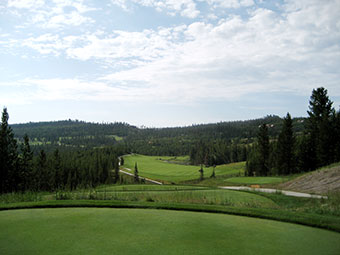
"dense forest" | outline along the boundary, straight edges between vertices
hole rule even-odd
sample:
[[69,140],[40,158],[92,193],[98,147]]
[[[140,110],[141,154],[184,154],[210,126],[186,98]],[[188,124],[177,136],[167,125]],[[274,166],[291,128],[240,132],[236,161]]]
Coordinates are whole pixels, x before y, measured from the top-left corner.
[[[235,144],[245,145],[251,144],[256,136],[258,128],[261,124],[265,122],[269,124],[269,134],[272,136],[277,136],[282,126],[282,119],[277,116],[269,116],[259,119],[243,121],[223,122],[212,124],[193,125],[186,127],[164,128],[138,128],[125,123],[91,123],[69,120],[63,121],[32,123],[11,125],[16,139],[21,143],[26,133],[30,138],[32,149],[37,154],[42,148],[46,151],[53,151],[58,148],[60,151],[73,150],[76,148],[100,148],[114,145],[118,143],[123,144],[128,147],[131,152],[148,155],[168,155],[172,156],[181,155],[189,155],[192,150],[200,144],[225,143],[229,146],[234,145],[231,149],[235,150]],[[303,118],[295,118],[293,121],[293,128],[295,133],[302,133],[304,129]]]
[[5,107],[2,114],[0,133],[0,193],[16,192],[21,191],[55,191],[67,189],[72,190],[81,187],[94,187],[101,184],[117,182],[119,179],[118,171],[111,171],[118,168],[118,157],[126,153],[125,146],[119,145],[113,147],[97,148],[75,148],[74,150],[60,151],[57,149],[46,153],[43,149],[34,155],[31,149],[28,134],[24,135],[21,142],[14,138],[14,134],[12,129],[8,124],[9,115]]

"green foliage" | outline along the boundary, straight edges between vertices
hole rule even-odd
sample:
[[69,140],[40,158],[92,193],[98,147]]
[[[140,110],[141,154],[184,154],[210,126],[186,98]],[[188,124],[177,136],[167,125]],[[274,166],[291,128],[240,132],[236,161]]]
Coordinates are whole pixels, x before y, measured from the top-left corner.
[[307,130],[310,136],[311,144],[315,150],[312,151],[316,159],[316,164],[314,167],[314,169],[323,165],[327,165],[333,162],[334,152],[335,145],[337,141],[334,138],[334,134],[338,133],[338,130],[334,130],[333,126],[335,111],[332,107],[333,101],[332,103],[327,94],[327,89],[321,87],[313,90],[309,103],[309,111],[307,111],[309,116],[307,124]]
[[134,179],[135,183],[139,183],[139,178],[138,169],[137,162],[135,162],[134,173]]
[[6,204],[24,202],[33,202],[42,201],[43,199],[43,195],[42,193],[27,191],[25,192],[17,192],[2,194],[0,196],[0,204]]
[[329,99],[326,89],[322,87],[313,90],[309,103],[308,118],[306,121],[306,127],[305,132],[296,137],[294,134],[293,120],[289,114],[284,118],[281,131],[277,139],[273,137],[271,143],[269,143],[268,132],[263,124],[261,127],[258,136],[258,142],[253,147],[247,158],[247,175],[252,176],[254,173],[262,175],[274,174],[285,175],[293,173],[313,170],[317,168],[340,160],[340,112],[336,112],[332,106],[333,102]]
[[18,183],[20,183],[20,178],[21,178],[20,174],[18,154],[17,149],[17,143],[15,139],[14,140],[14,135],[12,129],[8,124],[9,115],[6,108],[4,108],[2,114],[2,119],[0,129],[0,193],[15,191],[19,189]]
[[283,121],[283,126],[278,138],[276,153],[277,157],[276,162],[276,166],[278,170],[278,174],[281,175],[287,175],[291,174],[295,172],[296,168],[295,161],[296,163],[295,150],[295,138],[293,134],[293,129],[291,116],[288,112],[287,114]]
[[199,180],[202,181],[204,180],[204,172],[202,164],[199,170],[200,176]]
[[250,176],[254,175],[265,176],[269,174],[270,166],[269,168],[270,148],[268,130],[267,124],[263,123],[259,128],[257,137],[257,141],[249,155],[247,162],[247,170],[246,175]]

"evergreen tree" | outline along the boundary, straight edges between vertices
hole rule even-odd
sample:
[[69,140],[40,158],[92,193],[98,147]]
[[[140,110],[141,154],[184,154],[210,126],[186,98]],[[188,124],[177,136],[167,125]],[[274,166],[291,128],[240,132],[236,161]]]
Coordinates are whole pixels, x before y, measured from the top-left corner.
[[297,156],[298,160],[297,160],[299,171],[299,172],[303,171],[305,172],[309,171],[314,170],[316,165],[315,148],[312,142],[311,137],[309,134],[304,134],[303,136],[299,138],[298,145],[298,149]]
[[333,155],[334,144],[332,127],[331,118],[334,113],[334,109],[332,107],[332,103],[329,98],[327,94],[327,89],[321,87],[313,90],[309,103],[309,111],[307,111],[309,116],[307,124],[307,129],[310,135],[311,142],[311,146],[315,149],[315,156],[317,161],[315,166],[313,166],[313,170],[317,167],[331,163]]
[[38,157],[36,171],[37,171],[36,176],[36,190],[49,190],[49,182],[47,164],[47,158],[46,154],[44,150],[41,150]]
[[22,185],[21,189],[23,190],[27,190],[32,188],[32,182],[33,182],[32,178],[33,172],[32,174],[33,168],[32,163],[33,157],[33,153],[31,150],[29,142],[29,138],[27,134],[26,133],[23,139],[24,141],[21,147],[21,162],[20,167],[21,171],[20,175],[22,182],[21,186]]
[[199,180],[201,181],[204,180],[204,172],[202,164],[201,163],[201,167],[199,171],[200,172],[200,176]]
[[1,124],[0,129],[0,192],[3,193],[10,192],[18,189],[19,180],[20,176],[18,172],[19,164],[18,160],[17,143],[15,139],[14,140],[14,135],[11,128],[8,124],[9,114],[8,116],[7,108],[3,109]]
[[335,115],[334,124],[334,128],[333,128],[335,132],[334,133],[335,142],[334,157],[334,161],[336,162],[340,161],[340,109]]
[[114,176],[113,180],[114,178],[114,183],[120,182],[119,181],[119,160],[115,160],[114,165]]
[[213,171],[210,177],[211,178],[215,178],[216,176],[215,175],[215,171],[216,165],[213,166]]
[[282,129],[280,134],[279,134],[277,146],[277,155],[276,153],[277,160],[277,164],[278,174],[283,175],[287,175],[292,173],[295,172],[295,154],[294,156],[295,139],[293,133],[292,119],[289,113],[287,113],[287,114],[283,121],[284,121]]
[[56,149],[53,154],[53,164],[54,180],[54,190],[59,190],[63,186],[62,183],[62,174],[61,157],[58,149]]
[[270,153],[269,140],[268,129],[266,124],[262,124],[259,129],[258,136],[257,135],[258,141],[257,147],[258,151],[258,169],[257,171],[259,175],[265,176],[269,174],[269,151]]
[[134,177],[134,179],[135,183],[139,183],[139,179],[138,170],[137,162],[135,162]]

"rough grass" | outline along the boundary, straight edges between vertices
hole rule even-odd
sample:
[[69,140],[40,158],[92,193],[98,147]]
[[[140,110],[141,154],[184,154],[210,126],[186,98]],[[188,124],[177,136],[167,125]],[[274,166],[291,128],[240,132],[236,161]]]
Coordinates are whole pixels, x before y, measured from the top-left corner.
[[[124,168],[129,168],[133,174],[135,163],[137,162],[139,174],[140,176],[145,177],[152,179],[161,181],[174,182],[178,183],[179,182],[191,180],[195,179],[199,179],[200,175],[199,171],[200,167],[196,166],[180,164],[172,161],[173,157],[168,157],[136,155],[129,155],[124,157]],[[225,175],[231,175],[236,174],[243,173],[245,168],[245,162],[238,162],[240,163],[235,163],[216,167],[215,172],[216,176]],[[204,167],[204,176],[207,178],[211,176],[213,169],[212,167],[208,168]],[[179,159],[179,161],[183,161],[185,157]]]
[[181,185],[140,185],[136,184],[138,185],[109,185],[101,186],[97,188],[96,189],[97,192],[105,192],[124,191],[171,191],[188,190],[207,189],[208,187],[199,186]]
[[299,225],[259,219],[229,215],[157,210],[93,208],[64,208],[60,209],[40,209],[5,211],[0,212],[0,254],[140,254],[337,254],[340,249],[340,234],[321,229],[317,229]]
[[257,184],[261,185],[266,184],[274,184],[281,183],[289,179],[286,177],[231,177],[233,178],[228,178],[224,180],[229,183],[242,184],[246,184],[248,185],[253,184]]
[[[237,191],[216,189],[212,189],[208,190],[201,187],[196,188],[191,186],[186,186],[191,189],[174,190],[168,190],[164,188],[177,188],[174,186],[156,186],[148,185],[144,186],[140,185],[145,189],[136,190],[124,188],[130,188],[129,186],[123,186],[120,190],[112,191],[77,192],[71,193],[70,192],[66,199],[71,199],[78,200],[83,199],[106,200],[129,201],[144,201],[166,203],[184,203],[220,205],[225,205],[239,207],[258,207],[275,208],[276,204],[271,200],[260,195]],[[162,187],[163,189],[158,190],[154,189],[147,189],[152,187],[153,188]],[[180,188],[184,186],[177,186]],[[134,184],[131,188],[134,188]]]

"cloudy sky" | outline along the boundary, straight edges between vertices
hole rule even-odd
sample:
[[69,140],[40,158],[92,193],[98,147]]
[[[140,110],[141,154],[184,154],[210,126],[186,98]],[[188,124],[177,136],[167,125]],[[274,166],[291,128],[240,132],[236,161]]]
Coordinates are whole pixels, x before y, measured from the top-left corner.
[[125,121],[131,124],[153,127],[176,126],[223,121],[251,119],[271,114],[283,116],[289,111],[293,117],[305,116],[312,89],[322,86],[326,87],[335,107],[339,109],[340,99],[340,0],[171,0],[0,0],[0,106],[8,108],[11,123],[52,120],[75,119],[97,122]]

